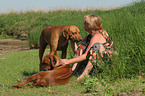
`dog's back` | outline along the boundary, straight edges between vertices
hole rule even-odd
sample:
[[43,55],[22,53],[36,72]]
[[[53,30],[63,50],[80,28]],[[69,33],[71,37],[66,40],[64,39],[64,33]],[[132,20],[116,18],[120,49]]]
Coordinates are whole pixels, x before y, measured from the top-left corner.
[[[59,85],[68,83],[72,75],[72,71],[70,65],[65,65],[58,67],[51,71],[47,71],[43,72],[43,76],[44,74],[46,75],[42,77],[45,77],[43,78],[45,81],[45,82],[44,86],[55,85]],[[39,73],[38,74],[39,76]]]

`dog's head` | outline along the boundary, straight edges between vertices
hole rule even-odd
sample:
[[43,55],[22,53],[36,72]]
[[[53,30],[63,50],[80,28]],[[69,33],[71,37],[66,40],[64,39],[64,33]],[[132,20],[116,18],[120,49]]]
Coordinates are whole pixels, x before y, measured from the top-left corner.
[[64,37],[66,37],[66,38],[71,40],[75,42],[78,42],[82,40],[82,38],[80,34],[80,30],[78,29],[79,28],[74,25],[69,25],[67,26],[66,27],[66,28],[64,32],[63,33]]
[[44,71],[53,70],[56,64],[59,63],[59,62],[61,58],[56,55],[45,55],[42,61],[42,68],[40,68]]

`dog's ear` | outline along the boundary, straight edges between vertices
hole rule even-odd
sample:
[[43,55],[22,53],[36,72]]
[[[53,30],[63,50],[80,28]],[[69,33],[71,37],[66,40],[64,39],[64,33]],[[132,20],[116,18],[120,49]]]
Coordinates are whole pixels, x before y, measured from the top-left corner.
[[67,40],[69,39],[69,35],[65,30],[63,33],[64,38],[65,36]]
[[54,69],[60,66],[62,66],[62,64],[60,64],[60,62],[61,58],[56,55],[57,56],[54,56],[56,61],[54,62],[56,62],[55,65]]
[[54,66],[54,59],[53,61],[54,58],[53,57],[49,57],[50,62],[50,66],[51,64],[54,68],[55,64]]

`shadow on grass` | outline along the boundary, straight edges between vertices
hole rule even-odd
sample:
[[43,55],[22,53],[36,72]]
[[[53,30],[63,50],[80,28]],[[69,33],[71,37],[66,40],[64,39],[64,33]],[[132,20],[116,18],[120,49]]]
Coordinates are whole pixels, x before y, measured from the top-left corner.
[[21,73],[25,76],[30,76],[35,74],[39,72],[34,71],[32,72],[23,71],[25,72]]

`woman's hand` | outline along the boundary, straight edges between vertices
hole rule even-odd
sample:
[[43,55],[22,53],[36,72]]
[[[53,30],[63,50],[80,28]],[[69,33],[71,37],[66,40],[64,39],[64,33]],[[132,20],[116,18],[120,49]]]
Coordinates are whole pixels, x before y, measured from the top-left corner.
[[68,63],[67,64],[68,60],[69,59],[61,59],[58,64],[55,65],[55,67],[58,67],[63,65],[67,65]]
[[61,65],[65,65],[69,64],[68,61],[68,59],[61,59],[59,63]]

